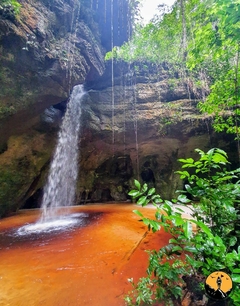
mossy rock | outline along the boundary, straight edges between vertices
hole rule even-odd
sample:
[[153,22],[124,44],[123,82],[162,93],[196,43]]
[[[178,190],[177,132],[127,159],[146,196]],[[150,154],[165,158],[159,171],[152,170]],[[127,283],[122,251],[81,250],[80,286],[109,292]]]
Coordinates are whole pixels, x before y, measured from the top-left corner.
[[[54,141],[45,135],[36,132],[30,135],[23,135],[16,137],[11,137],[8,143],[8,148],[4,153],[0,155],[0,217],[7,215],[8,213],[17,211],[23,203],[24,199],[30,190],[33,182],[37,179],[43,184],[44,183],[41,179],[42,169],[46,169],[46,165],[51,157],[54,144]],[[46,142],[52,140],[50,144]]]
[[24,195],[25,190],[26,189],[22,187],[28,182],[30,183],[30,177],[29,177],[27,172],[23,171],[17,171],[13,166],[12,170],[11,168],[5,169],[1,167],[0,170],[0,203],[2,203],[0,207],[0,217],[1,217],[9,213],[9,212],[16,211],[18,205],[17,204],[19,199]]

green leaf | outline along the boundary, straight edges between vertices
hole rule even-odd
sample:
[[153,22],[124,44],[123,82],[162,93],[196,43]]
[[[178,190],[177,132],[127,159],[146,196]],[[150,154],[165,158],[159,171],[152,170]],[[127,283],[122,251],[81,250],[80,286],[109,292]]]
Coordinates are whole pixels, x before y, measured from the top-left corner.
[[222,246],[223,244],[223,239],[222,241],[221,237],[217,236],[216,235],[213,239],[216,245],[218,246]]
[[187,203],[190,203],[192,201],[188,199],[186,195],[181,195],[183,194],[179,195],[177,199],[179,200],[177,201],[181,201],[180,202],[185,204]]
[[133,212],[137,215],[141,217],[143,217],[143,215],[140,211],[136,210],[133,210]]
[[197,221],[193,219],[190,219],[192,220],[188,220],[193,223],[194,223],[202,229],[204,233],[205,232],[208,236],[209,238],[213,238],[213,235],[210,229],[201,221]]
[[231,277],[233,282],[240,283],[240,274],[232,274]]
[[149,223],[151,227],[153,232],[155,232],[161,229],[161,228],[160,224],[156,221],[152,220],[149,220]]
[[174,217],[172,221],[173,221],[176,226],[182,226],[185,222],[185,220],[180,216],[182,215],[174,215]]
[[174,173],[179,174],[180,174],[180,178],[183,179],[187,177],[191,177],[190,176],[189,172],[185,171],[177,171]]
[[135,185],[138,190],[140,191],[141,187],[141,185],[139,181],[135,179],[134,182]]
[[152,201],[156,204],[162,203],[163,201],[159,195],[154,195],[151,197],[151,201]]
[[231,272],[236,273],[240,274],[240,268],[235,268],[237,269],[233,269],[233,271]]
[[181,167],[184,168],[194,168],[197,167],[193,164],[185,164]]
[[228,158],[227,153],[223,150],[219,148],[215,148],[215,151],[220,154],[227,159]]
[[178,159],[179,162],[193,164],[194,162],[193,158],[189,158],[185,159]]
[[169,243],[176,244],[180,243],[176,240],[177,239],[172,238],[169,240]]
[[170,205],[169,206],[169,201],[165,200],[163,206],[162,204],[162,209],[168,214],[166,215],[171,215],[172,213],[172,206],[170,201]]
[[146,206],[148,204],[147,197],[148,196],[142,196],[138,199],[137,204],[144,206]]
[[161,220],[162,213],[161,215],[160,211],[157,210],[155,214],[156,221],[157,220]]
[[148,189],[148,187],[146,183],[145,182],[142,188],[142,193],[145,193]]
[[183,225],[183,230],[185,235],[187,239],[190,239],[192,236],[192,226],[190,222],[188,221],[186,221]]
[[[185,254],[187,262],[191,265],[191,266],[196,268],[197,267],[201,267],[203,263],[195,260],[191,255],[190,257],[187,253],[186,256]],[[208,273],[209,275],[209,272]]]
[[211,268],[212,265],[212,261],[213,263],[212,259],[208,258],[205,259],[207,263],[208,263]]
[[152,196],[155,192],[155,188],[151,188],[150,190],[149,188],[148,195],[148,196]]
[[229,176],[225,176],[221,178],[219,178],[216,180],[219,182],[233,179],[233,176],[231,175],[227,175]]
[[212,160],[216,163],[221,163],[226,164],[228,162],[226,158],[226,157],[221,154],[217,153],[215,153],[212,158]]
[[188,192],[191,194],[192,190],[192,188],[188,183],[187,185],[186,183],[185,188],[187,191]]
[[168,206],[172,208],[173,206],[171,201],[167,200],[165,200],[164,203],[168,205]]
[[230,246],[234,246],[237,242],[237,237],[233,236],[231,238],[230,236],[229,245]]
[[193,246],[185,246],[184,249],[186,252],[195,253],[197,253],[198,255],[199,251]]
[[177,245],[172,248],[172,252],[181,251],[183,250],[182,247],[181,247],[178,245]]
[[132,190],[127,194],[133,197],[134,198],[135,198],[141,195],[141,193],[137,190]]
[[147,226],[150,231],[150,229],[154,232],[155,232],[161,229],[161,228],[160,224],[156,221],[146,218],[143,218],[143,223]]
[[175,211],[182,213],[184,213],[184,210],[178,207],[174,207]]

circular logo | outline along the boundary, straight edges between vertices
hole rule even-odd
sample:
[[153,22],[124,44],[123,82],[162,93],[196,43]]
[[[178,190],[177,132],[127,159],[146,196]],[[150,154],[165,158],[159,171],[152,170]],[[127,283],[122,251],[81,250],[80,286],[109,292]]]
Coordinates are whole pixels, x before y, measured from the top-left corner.
[[227,298],[230,294],[232,290],[233,286],[231,277],[226,273],[221,271],[215,271],[208,276],[205,282],[205,288],[206,292],[209,296],[209,297],[217,300],[221,300]]

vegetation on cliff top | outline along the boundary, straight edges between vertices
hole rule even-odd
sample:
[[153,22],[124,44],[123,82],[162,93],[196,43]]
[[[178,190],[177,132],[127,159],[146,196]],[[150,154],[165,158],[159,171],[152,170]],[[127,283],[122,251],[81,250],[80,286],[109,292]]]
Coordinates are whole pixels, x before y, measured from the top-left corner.
[[5,7],[11,8],[12,7],[15,14],[18,14],[20,9],[21,5],[17,0],[0,0],[0,6]]
[[106,54],[106,59],[114,58],[117,60],[123,60],[131,63],[135,62],[142,63],[150,62],[159,65],[163,63],[168,63],[188,82],[194,82],[202,87],[202,101],[198,106],[201,111],[214,117],[214,127],[216,131],[223,131],[234,134],[239,143],[240,137],[239,132],[240,114],[239,99],[240,95],[239,86],[239,74],[240,70],[239,66],[240,44],[240,21],[239,17],[240,7],[240,0],[219,0],[215,1],[209,0],[177,0],[171,9],[164,5],[159,5],[159,13],[155,15],[151,22],[145,26],[138,25],[132,38],[129,42],[125,43],[121,48],[115,47],[111,52]]

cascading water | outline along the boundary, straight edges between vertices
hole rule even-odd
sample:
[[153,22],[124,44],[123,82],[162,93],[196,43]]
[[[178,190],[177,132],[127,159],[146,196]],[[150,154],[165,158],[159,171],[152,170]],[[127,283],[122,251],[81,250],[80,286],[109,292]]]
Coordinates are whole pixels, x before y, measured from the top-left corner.
[[47,182],[44,188],[44,193],[41,207],[42,209],[42,215],[40,219],[37,223],[25,225],[17,230],[17,235],[23,235],[36,234],[46,232],[50,233],[50,232],[72,228],[74,226],[84,224],[88,214],[82,213],[66,215],[59,214],[59,208],[69,206],[74,204],[76,183],[78,174],[78,145],[80,128],[81,106],[82,99],[85,93],[83,85],[76,85],[73,89],[61,127],[58,136],[58,140],[54,155],[51,163]]
[[81,101],[84,93],[83,85],[76,85],[73,89],[62,124],[58,137],[58,141],[50,168],[50,170],[47,183],[44,189],[44,192],[42,204],[42,216],[41,220],[44,221],[54,218],[57,208],[64,206],[69,206],[73,204],[75,195],[75,189],[78,172],[78,143],[80,126],[81,106]]

